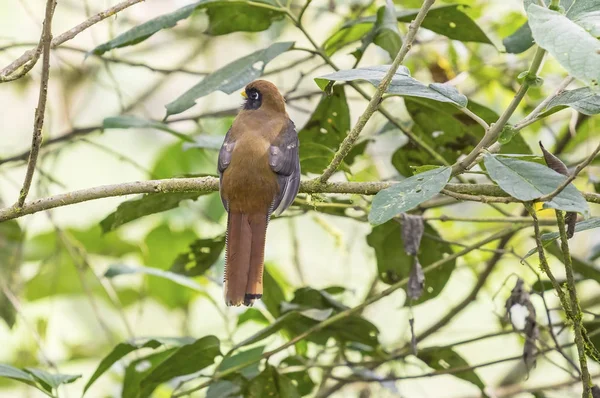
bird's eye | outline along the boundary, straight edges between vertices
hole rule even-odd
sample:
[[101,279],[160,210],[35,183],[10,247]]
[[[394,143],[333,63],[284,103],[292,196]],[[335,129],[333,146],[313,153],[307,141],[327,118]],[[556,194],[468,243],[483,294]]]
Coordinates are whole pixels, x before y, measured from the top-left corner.
[[252,100],[258,100],[259,98],[259,94],[257,93],[259,92],[253,91],[249,93],[249,98]]

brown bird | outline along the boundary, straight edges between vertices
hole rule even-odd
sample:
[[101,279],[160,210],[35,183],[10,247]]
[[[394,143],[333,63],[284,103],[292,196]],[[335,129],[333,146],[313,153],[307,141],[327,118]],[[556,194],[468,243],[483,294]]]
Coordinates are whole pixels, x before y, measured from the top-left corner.
[[300,180],[299,145],[297,132],[285,109],[285,100],[274,84],[264,80],[256,80],[246,86],[242,94],[246,99],[243,106],[226,135],[219,153],[218,168],[220,179],[220,193],[223,204],[228,213],[224,286],[226,305],[252,305],[255,300],[262,297],[263,285],[264,254],[267,226],[272,213],[278,215],[290,206],[298,192]]

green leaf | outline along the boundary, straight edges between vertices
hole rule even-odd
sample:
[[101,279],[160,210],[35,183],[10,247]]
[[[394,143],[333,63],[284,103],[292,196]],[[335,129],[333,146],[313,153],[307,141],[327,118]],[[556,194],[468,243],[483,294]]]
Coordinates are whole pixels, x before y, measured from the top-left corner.
[[371,211],[369,214],[369,222],[374,225],[379,225],[384,223],[401,213],[411,210],[427,200],[432,198],[442,190],[450,178],[451,174],[451,168],[447,167],[442,167],[410,177],[383,190],[378,193],[373,200]]
[[514,33],[507,37],[503,39],[503,43],[507,52],[509,53],[518,54],[523,52],[532,47],[534,43],[534,41],[531,30],[527,21],[517,29]]
[[[492,44],[491,40],[487,36],[471,18],[463,12],[465,6],[461,5],[450,5],[437,7],[430,9],[421,26],[432,31],[452,39],[464,42],[476,42]],[[359,40],[369,33],[373,25],[377,19],[376,15],[362,18],[353,18],[343,25],[342,28],[335,33],[325,41],[324,47],[327,54],[331,55],[346,45]],[[418,9],[406,10],[396,11],[396,18],[398,22],[409,23],[415,18],[418,13]]]
[[132,266],[120,264],[112,264],[107,270],[103,276],[107,278],[113,278],[120,275],[137,274],[145,274],[155,276],[169,280],[180,285],[201,293],[206,293],[206,290],[200,285],[188,277],[186,276],[163,270],[149,267],[137,266]]
[[175,273],[192,277],[202,275],[218,260],[225,246],[226,240],[225,235],[221,235],[214,238],[208,239],[199,239],[190,244],[188,252],[180,254],[171,267],[170,271]]
[[402,41],[398,27],[398,23],[396,19],[393,4],[388,2],[385,6],[380,7],[377,12],[376,20],[370,32],[362,38],[362,45],[353,54],[359,62],[368,46],[373,43],[385,50],[393,61],[402,46]]
[[230,63],[207,76],[201,81],[175,100],[166,105],[167,113],[166,117],[183,112],[195,105],[197,99],[207,95],[215,91],[221,91],[227,94],[231,94],[262,75],[267,64],[279,55],[287,51],[293,46],[294,42],[280,42],[273,44],[267,48],[260,50],[236,60]]
[[289,285],[288,284],[283,275],[277,273],[277,269],[269,264],[265,265],[265,271],[263,277],[263,285],[264,285],[262,301],[265,306],[271,315],[276,318],[282,314],[280,308],[282,302],[285,302],[286,298],[283,286]]
[[247,308],[243,313],[239,315],[237,323],[237,327],[247,322],[252,321],[258,324],[263,325],[269,325],[270,323],[266,316],[259,310],[255,308]]
[[533,4],[527,8],[531,30],[536,43],[553,55],[562,66],[573,76],[583,81],[589,85],[598,85],[600,78],[600,42],[585,29],[558,12]]
[[194,339],[188,338],[171,338],[166,338],[139,339],[123,343],[119,343],[106,357],[104,357],[87,383],[84,388],[84,394],[98,378],[108,370],[114,364],[129,353],[142,348],[150,348],[155,349],[164,345],[172,345],[180,346],[184,344],[188,344]]
[[[484,158],[484,163],[491,179],[495,182],[507,193],[517,199],[524,201],[532,201],[552,192],[564,181],[566,177],[549,168],[538,163],[529,162],[513,158],[487,154]],[[573,185],[569,185],[550,201],[544,203],[544,208],[551,208],[566,211],[579,212],[587,218],[590,214],[588,205],[582,195]]]
[[[450,103],[459,107],[463,107],[467,105],[467,98],[461,94],[452,86],[436,83],[432,83],[427,86],[411,77],[409,69],[401,65],[393,76],[390,84],[386,92],[390,94],[394,94],[403,96],[427,98],[437,101]],[[346,81],[365,80],[377,87],[383,79],[391,65],[379,65],[367,67],[347,70],[341,70],[321,77],[315,78],[315,82],[323,91],[330,81]]]
[[161,122],[141,118],[129,115],[123,115],[121,116],[111,117],[103,119],[103,129],[118,129],[141,128],[150,128],[166,132],[186,142],[195,143],[196,141],[191,137],[172,129],[167,125]]
[[[440,347],[431,347],[424,350],[419,353],[418,357],[422,360],[429,366],[434,369],[439,371],[443,371],[447,369],[462,368],[468,368],[469,364],[457,353],[450,348]],[[484,397],[489,397],[484,393],[485,385],[474,370],[466,370],[462,372],[454,373],[452,374],[457,377],[473,384],[479,388]]]
[[49,392],[56,390],[60,386],[64,384],[69,384],[75,381],[81,377],[81,375],[54,374],[39,369],[33,368],[25,368],[25,370],[33,376],[36,380],[40,382],[43,387]]
[[584,87],[576,89],[562,92],[551,100],[547,105],[544,113],[549,112],[558,107],[562,109],[565,106],[570,107],[585,115],[594,115],[600,113],[600,94],[595,92],[587,87]]
[[245,1],[207,0],[201,0],[150,20],[123,33],[113,39],[94,48],[90,53],[100,55],[112,49],[133,45],[142,42],[161,30],[175,27],[180,20],[188,18],[195,10],[205,8],[208,14],[209,22],[208,34],[220,35],[238,31],[256,32],[268,29],[273,21],[282,19],[285,15],[283,11],[254,6]]
[[195,200],[203,194],[199,192],[172,192],[166,193],[147,194],[138,199],[129,200],[120,204],[117,208],[117,210],[109,215],[100,222],[103,234],[114,230],[120,226],[148,215],[166,211],[178,207],[180,203],[185,200]]
[[[349,109],[343,86],[335,86],[331,95],[323,95],[318,105],[308,121],[300,131],[299,136],[300,143],[299,152],[302,173],[322,173],[332,160],[336,150],[347,135],[351,126]],[[352,163],[353,158],[345,158],[346,162]]]
[[141,396],[149,396],[157,386],[176,377],[186,375],[197,372],[213,364],[216,356],[221,355],[220,348],[220,342],[218,338],[214,336],[205,336],[192,343],[180,347],[142,379],[141,384]]
[[[394,221],[390,221],[382,225],[373,228],[372,232],[367,237],[367,242],[375,251],[379,277],[384,283],[392,284],[409,277],[413,262],[413,257],[407,254],[404,249],[400,223]],[[429,265],[444,258],[445,256],[453,253],[449,244],[442,241],[436,230],[428,224],[425,224],[425,230],[418,255],[419,261],[424,268]],[[438,268],[434,272],[425,274],[425,288],[421,297],[412,304],[422,303],[437,296],[443,289],[456,265],[456,261],[451,261]]]
[[257,377],[252,380],[249,385],[244,397],[249,398],[262,398],[266,397],[279,398],[301,398],[296,388],[290,379],[287,377],[278,373],[274,367],[267,365],[264,371]]
[[123,383],[123,390],[120,398],[141,398],[141,388],[140,384],[144,378],[160,365],[164,361],[175,352],[178,348],[172,348],[161,352],[150,354],[132,362],[126,367]]
[[568,8],[567,17],[590,33],[594,37],[600,37],[600,3],[595,0],[575,0],[569,8],[562,1],[561,6]]

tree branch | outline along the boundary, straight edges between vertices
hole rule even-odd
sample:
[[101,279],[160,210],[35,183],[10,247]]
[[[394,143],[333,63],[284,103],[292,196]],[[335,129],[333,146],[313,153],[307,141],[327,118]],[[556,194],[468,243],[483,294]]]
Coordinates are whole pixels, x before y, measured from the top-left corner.
[[502,131],[504,127],[521,102],[532,83],[537,77],[537,73],[544,58],[545,52],[541,47],[538,47],[531,65],[520,88],[507,108],[495,123],[486,132],[483,138],[469,154],[462,160],[453,165],[452,172],[453,175],[461,174],[464,170],[468,169],[477,158],[482,150],[486,148],[496,140]]
[[15,206],[21,208],[29,192],[36,166],[42,139],[42,131],[46,106],[50,64],[50,47],[52,39],[52,20],[56,4],[56,0],[47,0],[45,14],[42,31],[41,42],[43,50],[43,59],[41,81],[37,107],[35,111],[34,126],[32,138],[32,143],[24,182],[18,199]]
[[567,289],[570,299],[570,306],[575,336],[575,343],[577,347],[581,371],[581,378],[583,389],[582,398],[591,398],[591,383],[590,374],[587,366],[587,362],[584,337],[583,336],[584,331],[583,326],[581,307],[577,295],[574,277],[572,260],[570,254],[564,216],[561,211],[556,211],[556,215],[561,241],[561,247],[565,267],[565,271],[567,279]]
[[320,182],[325,183],[332,176],[349,152],[368,121],[377,109],[381,101],[383,96],[391,82],[394,75],[408,53],[416,36],[418,30],[421,24],[435,0],[425,0],[417,16],[410,24],[408,32],[404,40],[401,48],[389,69],[377,88],[376,92],[372,96],[365,110],[351,131],[345,138],[330,163],[319,178]]
[[[87,20],[58,36],[51,41],[50,47],[55,48],[67,41],[72,39],[83,31],[97,23],[127,8],[144,0],[127,0],[93,16]],[[0,79],[7,77],[20,67],[31,61],[35,64],[34,58],[35,60],[36,49],[27,51],[10,64],[0,71]]]

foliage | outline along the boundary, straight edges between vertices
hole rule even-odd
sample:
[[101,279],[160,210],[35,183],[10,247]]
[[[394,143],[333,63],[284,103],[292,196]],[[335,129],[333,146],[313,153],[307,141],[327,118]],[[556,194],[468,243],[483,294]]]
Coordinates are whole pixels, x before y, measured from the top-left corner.
[[[517,365],[504,379],[517,394],[531,386],[520,367],[538,358],[540,367],[527,369],[531,376],[554,374],[555,361],[544,362],[546,351],[555,351],[569,360],[561,364],[580,374],[586,389],[585,360],[598,362],[599,335],[598,314],[600,199],[597,156],[600,64],[600,3],[592,0],[523,0],[523,7],[484,1],[452,2],[410,1],[199,0],[178,8],[166,1],[149,18],[142,12],[97,25],[107,32],[96,46],[54,43],[49,92],[62,91],[49,106],[41,154],[12,154],[12,144],[0,149],[0,173],[15,179],[9,165],[36,158],[33,191],[23,206],[0,205],[0,333],[12,346],[0,354],[0,396],[30,389],[45,396],[120,396],[128,398],[174,396],[243,397],[359,396],[410,395],[410,379],[430,377],[423,394],[437,396],[477,388],[482,396],[504,395],[492,377],[478,368],[505,361]],[[270,224],[263,298],[252,308],[230,309],[221,302],[226,213],[216,190],[216,155],[239,107],[238,96],[229,96],[260,77],[278,84],[299,133],[303,187],[293,206]],[[512,300],[506,317],[490,323],[510,291],[515,274],[530,328],[519,326]],[[37,60],[33,51],[10,90],[10,104],[22,102],[24,90],[47,92],[26,75]],[[83,162],[73,155],[81,148],[102,150],[109,160]],[[483,362],[470,344],[483,339],[494,361]],[[127,181],[131,169],[151,186],[142,190]],[[2,179],[2,199],[13,204],[16,196]],[[511,333],[518,335],[508,349],[494,337]],[[31,225],[25,215],[58,207],[72,210],[38,214]],[[89,123],[57,137],[55,128]],[[85,171],[84,190],[69,177]],[[97,101],[92,111],[76,114],[86,101]],[[554,376],[548,376],[540,389],[554,391]],[[104,184],[103,167],[113,167],[109,186]],[[96,199],[99,207],[65,207]],[[143,193],[115,202],[104,198]],[[53,24],[54,37],[58,39],[62,23]],[[554,335],[573,326],[574,335]],[[173,184],[163,191],[156,179]],[[525,308],[535,302],[547,311]],[[334,167],[332,180],[323,172]],[[443,374],[449,386],[436,381]],[[575,234],[569,241],[563,228]]]

